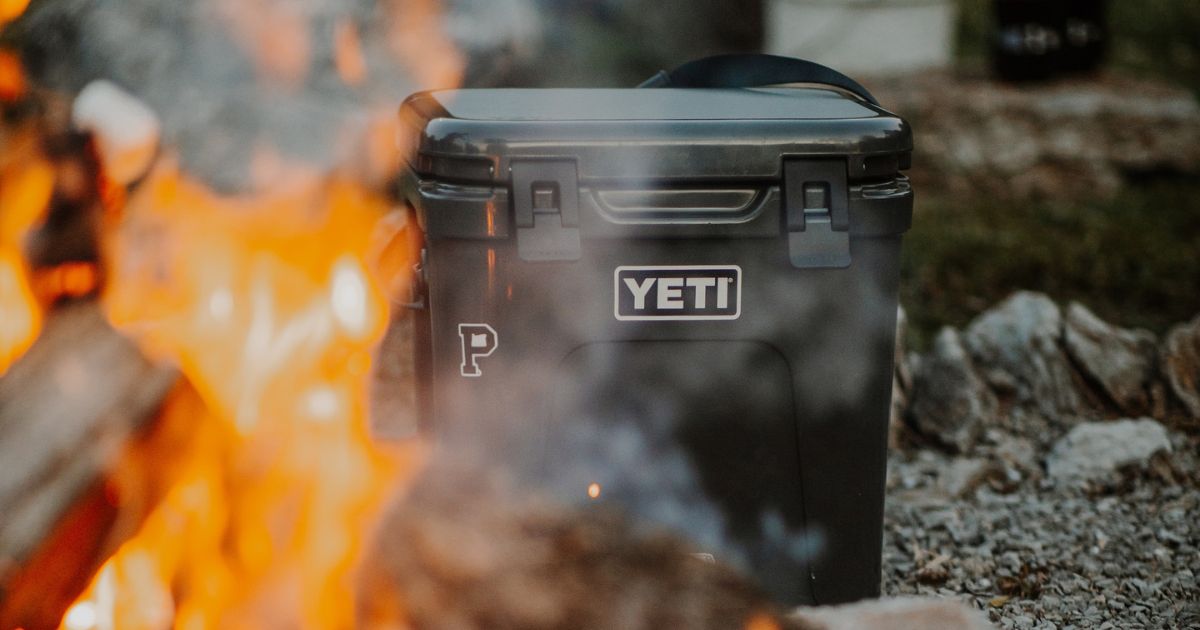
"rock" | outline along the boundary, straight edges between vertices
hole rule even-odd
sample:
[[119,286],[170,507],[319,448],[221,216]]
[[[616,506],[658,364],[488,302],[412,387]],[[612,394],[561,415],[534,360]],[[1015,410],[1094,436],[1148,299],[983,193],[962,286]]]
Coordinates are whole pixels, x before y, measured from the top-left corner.
[[923,158],[910,174],[920,190],[1017,198],[1079,199],[1111,196],[1119,191],[1132,174],[1162,172],[1194,177],[1200,173],[1200,106],[1191,91],[1180,85],[1110,74],[1081,81],[1048,82],[1040,85],[1012,85],[953,72],[926,72],[918,76],[907,75],[873,80],[871,91],[922,131],[914,136],[915,149]]
[[1192,418],[1200,420],[1200,315],[1189,323],[1176,326],[1168,334],[1162,349],[1161,369],[1172,393],[1182,404]]
[[873,629],[902,630],[982,630],[992,628],[978,612],[952,600],[925,598],[904,597],[821,608],[802,608],[791,614],[794,620],[820,630],[869,630]]
[[1166,429],[1156,421],[1146,418],[1135,420],[1125,419],[1120,421],[1086,423],[1078,425],[1056,444],[1047,459],[1047,470],[1049,478],[1061,481],[1075,482],[1106,481],[1126,466],[1146,466],[1153,455],[1161,451],[1171,451],[1171,444]]
[[[1013,387],[1017,404],[1031,408],[1048,418],[1079,414],[1086,407],[1077,387],[1068,358],[1060,344],[1063,326],[1060,308],[1044,294],[1022,291],[1014,294],[997,306],[981,315],[972,322],[964,335],[964,342],[976,364],[986,367],[985,375],[996,388]],[[1009,376],[1012,380],[993,374],[997,370]]]
[[978,374],[958,332],[947,326],[939,332],[931,352],[920,360],[914,372],[909,412],[914,428],[955,452],[964,453],[971,450],[984,427],[995,418],[998,411],[998,400]]
[[1016,483],[1029,478],[1040,478],[1042,471],[1039,457],[1035,446],[1030,440],[998,432],[991,441],[995,444],[990,451],[997,467],[1001,469],[1003,480],[1011,480]]
[[1121,329],[1106,323],[1081,304],[1072,302],[1067,311],[1064,336],[1064,344],[1069,355],[1084,373],[1125,415],[1136,415],[1152,412],[1152,399],[1150,393],[1156,367],[1156,338],[1150,331]]
[[[997,627],[1017,627],[1030,617],[1036,621],[1028,627],[1200,628],[1200,605],[1180,604],[1196,600],[1196,565],[1200,544],[1195,534],[1200,518],[1200,476],[1195,471],[1190,479],[1173,481],[1154,474],[1132,475],[1121,480],[1120,492],[1093,497],[1066,483],[1021,484],[1008,494],[985,486],[964,498],[954,499],[911,491],[901,484],[890,485],[885,506],[883,560],[883,592],[887,597],[945,593],[983,611]],[[952,460],[929,450],[890,453],[889,472],[894,478],[927,477]],[[989,428],[976,447],[976,458],[995,460],[1007,457],[1001,451],[1009,451],[1014,460],[1023,460],[1034,443],[1029,438],[1010,436],[999,428]],[[1173,452],[1152,457],[1151,463],[1166,459],[1181,470],[1200,471],[1200,434],[1171,431]],[[934,564],[939,556],[947,556],[948,579],[935,586],[925,583],[921,569]],[[1041,470],[1043,455],[1039,454],[1035,466]],[[928,461],[921,453],[932,452]]]
[[998,469],[996,464],[985,459],[979,458],[961,458],[952,460],[938,475],[937,486],[948,496],[954,498],[966,497],[986,481],[988,476]]

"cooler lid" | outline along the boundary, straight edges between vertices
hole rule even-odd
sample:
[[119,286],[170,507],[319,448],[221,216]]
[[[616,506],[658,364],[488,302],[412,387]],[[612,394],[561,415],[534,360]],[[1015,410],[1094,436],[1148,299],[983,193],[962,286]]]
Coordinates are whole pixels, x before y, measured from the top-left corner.
[[[759,88],[557,89],[463,89],[417,93],[406,100],[401,110],[407,156],[413,169],[423,175],[458,181],[508,181],[512,160],[553,158],[575,160],[580,180],[780,180],[783,157],[853,157],[896,156],[895,160],[870,161],[905,166],[912,147],[911,130],[902,119],[888,111],[832,89],[809,87]],[[858,175],[877,177],[884,173],[849,173],[851,179]]]
[[870,118],[876,116],[877,112],[832,90],[818,89],[759,88],[741,89],[708,89],[698,93],[695,89],[668,89],[530,89],[448,90],[432,94],[449,117],[470,120],[505,121],[623,121],[646,120],[701,120],[724,121],[737,120]]

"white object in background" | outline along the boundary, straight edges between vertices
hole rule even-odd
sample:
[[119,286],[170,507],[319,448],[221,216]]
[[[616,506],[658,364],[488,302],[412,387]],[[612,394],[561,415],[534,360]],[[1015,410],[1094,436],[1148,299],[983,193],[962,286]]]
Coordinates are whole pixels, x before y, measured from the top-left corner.
[[951,61],[953,28],[955,9],[953,0],[767,0],[765,52],[818,62],[851,74],[880,74],[946,67]]
[[123,185],[131,183],[148,171],[157,153],[162,126],[156,113],[140,100],[113,83],[105,80],[97,80],[88,84],[75,99],[72,110],[72,122],[79,129],[93,133],[105,174],[112,180]]

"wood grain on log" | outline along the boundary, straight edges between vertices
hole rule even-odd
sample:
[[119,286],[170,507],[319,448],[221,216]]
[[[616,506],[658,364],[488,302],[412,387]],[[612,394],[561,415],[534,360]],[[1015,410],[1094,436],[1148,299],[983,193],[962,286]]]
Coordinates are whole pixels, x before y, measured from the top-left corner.
[[93,303],[76,303],[59,307],[47,317],[41,336],[0,381],[0,574],[0,627],[55,628],[66,608],[86,586],[89,579],[120,542],[133,534],[150,504],[145,500],[134,506],[140,515],[131,515],[125,497],[114,491],[113,468],[128,448],[173,448],[179,445],[178,435],[164,436],[154,421],[167,398],[191,395],[175,370],[155,365],[142,356],[134,344],[113,330]]

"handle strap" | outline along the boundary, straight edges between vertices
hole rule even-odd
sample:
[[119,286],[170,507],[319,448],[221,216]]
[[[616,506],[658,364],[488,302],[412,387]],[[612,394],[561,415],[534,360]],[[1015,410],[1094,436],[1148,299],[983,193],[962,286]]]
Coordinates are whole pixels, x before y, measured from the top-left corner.
[[670,87],[693,88],[734,88],[757,87],[790,83],[809,83],[833,86],[849,92],[871,104],[879,107],[879,103],[867,89],[853,79],[829,67],[805,60],[766,54],[731,54],[713,56],[686,63],[669,72],[661,71],[641,84],[638,88],[661,88]]

